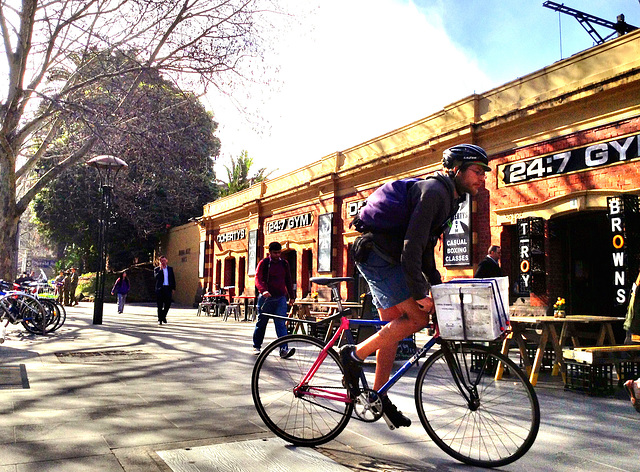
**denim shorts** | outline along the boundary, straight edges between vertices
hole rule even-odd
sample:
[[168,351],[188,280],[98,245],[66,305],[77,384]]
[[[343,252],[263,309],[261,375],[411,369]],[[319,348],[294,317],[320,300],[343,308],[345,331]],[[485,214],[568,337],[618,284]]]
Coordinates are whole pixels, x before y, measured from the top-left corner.
[[380,309],[388,309],[412,297],[405,279],[403,270],[401,264],[393,264],[380,257],[376,252],[372,251],[364,263],[356,263],[357,267],[368,283],[375,306]]

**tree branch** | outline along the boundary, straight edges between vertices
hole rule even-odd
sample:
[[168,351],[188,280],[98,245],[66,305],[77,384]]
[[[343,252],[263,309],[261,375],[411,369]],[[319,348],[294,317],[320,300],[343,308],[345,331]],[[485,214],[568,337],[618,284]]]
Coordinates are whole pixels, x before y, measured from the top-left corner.
[[86,141],[83,145],[65,160],[53,167],[38,180],[32,186],[19,200],[16,205],[16,211],[20,214],[25,211],[31,201],[45,186],[69,167],[80,161],[91,149],[98,139],[98,136],[93,136]]

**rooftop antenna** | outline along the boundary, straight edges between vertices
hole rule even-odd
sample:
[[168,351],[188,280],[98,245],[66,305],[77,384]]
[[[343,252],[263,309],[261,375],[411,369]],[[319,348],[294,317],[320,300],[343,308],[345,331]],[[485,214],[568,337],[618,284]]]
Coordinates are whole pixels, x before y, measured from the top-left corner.
[[[617,16],[617,22],[612,22],[583,12],[552,1],[545,1],[543,4],[544,7],[575,17],[581,25],[598,45],[603,43],[617,33],[618,36],[628,33],[637,29],[637,27],[626,23],[623,13]],[[594,28],[594,24],[615,30],[610,34],[603,38]]]

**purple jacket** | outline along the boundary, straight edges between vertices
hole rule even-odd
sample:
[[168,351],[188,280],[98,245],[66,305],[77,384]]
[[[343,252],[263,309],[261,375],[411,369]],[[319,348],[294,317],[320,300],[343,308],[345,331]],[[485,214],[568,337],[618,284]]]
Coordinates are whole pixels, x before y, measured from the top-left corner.
[[121,294],[126,294],[129,292],[130,288],[130,284],[128,278],[123,280],[122,278],[118,278],[115,283],[111,291],[111,293],[116,294],[120,293]]

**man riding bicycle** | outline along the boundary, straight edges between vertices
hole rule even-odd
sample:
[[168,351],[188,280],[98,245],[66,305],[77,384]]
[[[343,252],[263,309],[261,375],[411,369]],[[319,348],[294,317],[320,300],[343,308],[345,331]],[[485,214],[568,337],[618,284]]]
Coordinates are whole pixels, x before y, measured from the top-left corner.
[[[345,345],[339,352],[345,370],[345,383],[352,397],[359,395],[359,378],[364,359],[376,351],[376,368],[373,389],[378,391],[390,377],[399,341],[426,327],[435,308],[433,299],[430,295],[430,287],[442,281],[435,265],[434,251],[435,245],[445,226],[454,216],[467,193],[475,197],[484,186],[486,172],[491,170],[486,152],[478,146],[467,144],[459,144],[444,151],[442,160],[444,171],[424,180],[413,179],[404,187],[409,208],[408,221],[398,227],[380,229],[373,219],[374,214],[380,220],[380,208],[375,208],[381,195],[372,194],[360,212],[356,226],[363,234],[359,239],[369,243],[353,245],[369,248],[363,254],[355,256],[357,267],[368,283],[381,320],[389,322],[380,331],[357,345]],[[382,396],[383,416],[389,427],[409,426],[412,422],[399,411],[387,396]]]

